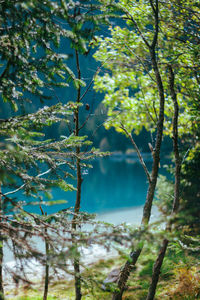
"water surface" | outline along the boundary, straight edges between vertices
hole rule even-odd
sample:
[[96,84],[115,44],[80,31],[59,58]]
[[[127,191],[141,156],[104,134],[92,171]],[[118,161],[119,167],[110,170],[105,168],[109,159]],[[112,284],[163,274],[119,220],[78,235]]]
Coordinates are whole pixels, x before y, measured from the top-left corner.
[[[92,162],[93,168],[84,170],[82,188],[81,211],[86,211],[90,213],[105,213],[113,211],[136,207],[144,204],[147,191],[147,183],[146,176],[142,167],[137,158],[131,157],[116,156],[114,157],[110,157],[98,159]],[[49,214],[68,207],[73,207],[75,203],[76,193],[74,192],[65,192],[59,189],[54,189],[52,192],[53,196],[53,200],[66,200],[67,204],[62,204],[44,207],[44,210]],[[149,170],[152,163],[150,157],[146,156],[146,164]],[[33,212],[39,212],[39,208],[32,206],[28,208]],[[162,174],[164,172],[161,168]]]
[[[144,204],[148,186],[145,172],[136,156],[115,155],[110,157],[103,158],[92,161],[93,168],[85,169],[83,171],[82,196],[81,199],[81,211],[85,211],[91,213],[95,213],[99,214],[128,209],[140,206]],[[75,206],[76,192],[65,192],[55,187],[52,191],[53,201],[58,200],[65,200],[67,203],[52,205],[42,205],[44,211],[48,214],[54,213],[62,209],[64,209]],[[29,204],[24,208],[30,212],[40,213],[39,204],[33,205]],[[20,190],[15,196],[18,200],[22,200],[28,202],[36,200],[25,197]],[[151,155],[144,155],[145,161],[148,169],[151,169],[152,162]],[[166,171],[161,167],[161,174],[166,173]],[[72,182],[76,187],[76,182]],[[164,165],[165,161],[161,163]]]

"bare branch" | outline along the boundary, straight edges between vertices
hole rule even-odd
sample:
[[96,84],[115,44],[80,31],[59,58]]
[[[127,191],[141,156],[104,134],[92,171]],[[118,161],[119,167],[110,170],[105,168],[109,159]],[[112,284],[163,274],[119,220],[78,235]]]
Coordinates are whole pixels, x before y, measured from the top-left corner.
[[148,69],[138,55],[135,54],[137,53],[134,53],[130,47],[126,44],[125,45],[128,49],[139,61],[142,65],[144,69],[147,73],[153,82],[155,82],[155,79],[150,75],[152,74],[150,74]]
[[97,69],[95,73],[96,74],[94,74],[92,79],[88,85],[88,86],[84,92],[83,95],[80,96],[80,101],[83,99],[89,90],[94,81],[94,80],[96,76],[102,68],[103,66],[106,62],[106,61],[110,59],[110,57],[108,57]]
[[147,178],[149,182],[150,184],[151,182],[151,177],[149,173],[145,163],[139,149],[138,149],[137,145],[134,140],[132,136],[126,129],[123,125],[122,123],[121,126],[121,127],[128,136],[130,138],[131,142],[134,147],[136,151],[141,164],[146,174]]

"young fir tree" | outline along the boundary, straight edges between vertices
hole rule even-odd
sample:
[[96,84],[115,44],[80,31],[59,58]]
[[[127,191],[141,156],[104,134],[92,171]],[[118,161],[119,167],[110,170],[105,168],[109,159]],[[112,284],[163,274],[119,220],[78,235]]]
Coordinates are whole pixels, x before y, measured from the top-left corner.
[[[70,3],[63,1],[54,2],[49,0],[44,3],[38,1],[2,1],[0,9],[1,29],[1,48],[0,52],[1,60],[0,88],[2,100],[12,106],[11,116],[2,117],[0,122],[2,139],[1,146],[1,198],[2,206],[8,205],[15,205],[11,195],[20,190],[24,190],[26,194],[35,196],[53,186],[57,186],[65,190],[74,188],[64,181],[70,174],[69,170],[74,168],[73,163],[76,159],[77,179],[77,197],[74,217],[79,213],[81,189],[81,161],[98,153],[93,150],[91,154],[80,152],[80,148],[85,137],[79,137],[79,105],[86,92],[81,96],[81,86],[85,85],[81,77],[78,65],[78,53],[86,54],[87,50],[86,44],[91,40],[95,26],[99,23],[99,17],[94,15],[94,6],[87,2],[80,3],[72,1]],[[47,99],[53,98],[57,99],[56,92],[52,92],[55,87],[67,87],[71,81],[78,93],[75,102],[63,105],[59,104],[49,107],[45,107],[32,114],[26,112],[27,102],[31,107],[38,98],[42,102]],[[57,141],[46,140],[42,128],[67,119],[69,114],[74,114],[75,124],[75,129],[73,134],[64,137]],[[67,65],[69,56],[60,52],[60,42],[61,38],[74,49],[76,58],[78,74],[77,77]],[[80,280],[76,268],[79,264],[75,264],[75,270],[76,286],[80,289]],[[1,291],[3,295],[2,270],[2,263],[1,266]],[[2,229],[1,240],[5,239],[10,236],[5,236]],[[12,189],[7,192],[3,190],[7,185]],[[1,262],[3,257],[3,245],[1,251]],[[60,169],[61,164],[68,170]],[[1,215],[1,221],[5,220]]]

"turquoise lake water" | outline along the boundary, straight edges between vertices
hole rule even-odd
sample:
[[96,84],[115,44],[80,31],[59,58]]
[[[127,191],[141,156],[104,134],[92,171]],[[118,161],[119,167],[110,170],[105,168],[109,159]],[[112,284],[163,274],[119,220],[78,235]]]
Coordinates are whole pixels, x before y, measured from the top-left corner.
[[[81,211],[85,211],[91,213],[103,213],[143,205],[145,201],[147,190],[147,182],[145,173],[137,158],[131,157],[116,156],[114,157],[109,157],[96,160],[92,162],[93,168],[84,170],[82,188]],[[57,211],[63,209],[74,206],[76,196],[75,192],[65,192],[59,189],[54,189],[52,192],[53,196],[53,200],[66,200],[68,203],[49,206],[43,206],[44,211],[49,214]],[[39,213],[39,206],[32,206],[26,207],[30,211]],[[146,160],[147,167],[151,170],[151,157],[147,155]],[[165,169],[161,169],[161,173],[165,173]]]

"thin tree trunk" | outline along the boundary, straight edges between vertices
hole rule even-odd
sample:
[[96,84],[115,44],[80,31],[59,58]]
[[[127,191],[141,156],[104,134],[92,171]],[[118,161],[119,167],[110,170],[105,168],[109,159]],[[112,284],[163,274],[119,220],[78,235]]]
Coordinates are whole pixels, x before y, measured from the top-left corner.
[[149,289],[148,294],[146,300],[153,300],[155,295],[156,290],[159,279],[160,272],[165,255],[167,249],[168,243],[169,241],[166,239],[164,239],[162,243],[162,247],[161,247],[157,258],[155,263],[154,264],[153,270],[152,279]]
[[159,168],[160,160],[160,152],[162,140],[163,133],[164,111],[165,98],[164,95],[164,90],[161,77],[160,74],[157,63],[156,58],[155,50],[153,49],[154,50],[150,50],[152,66],[156,77],[157,86],[159,94],[160,101],[159,116],[157,126],[157,131],[155,149],[153,152],[153,163],[151,177],[151,182],[148,189],[146,201],[144,206],[142,222],[143,225],[147,225],[149,222],[154,195],[157,182]]
[[[177,212],[179,207],[180,183],[180,177],[181,167],[179,151],[178,146],[178,122],[179,108],[177,100],[177,98],[174,87],[174,74],[171,65],[169,67],[169,88],[171,97],[173,101],[174,106],[173,127],[173,148],[175,159],[175,175],[174,194],[174,198],[172,211],[171,215]],[[164,259],[167,248],[169,241],[166,239],[164,239],[159,253],[153,268],[153,272],[151,282],[146,300],[153,300],[156,292],[157,285],[161,271],[162,264]],[[171,230],[170,225],[167,228],[167,230]]]
[[[46,257],[45,266],[45,282],[44,287],[43,300],[47,300],[48,293],[49,281],[49,244],[46,238],[46,236],[44,236],[45,246],[45,253]],[[42,215],[47,215],[47,213],[43,211],[42,207],[40,205],[40,208]],[[45,228],[44,232],[45,234],[47,233],[47,229]]]
[[[0,235],[0,300],[3,300],[4,298],[3,280],[3,240],[1,232]],[[2,221],[1,216],[3,207],[2,206],[2,202],[1,185],[1,181],[0,184],[0,222]]]
[[142,248],[139,248],[135,251],[130,253],[130,256],[131,260],[127,260],[121,271],[119,275],[119,278],[117,283],[119,290],[113,293],[112,300],[121,300],[122,298],[123,293],[126,287],[126,284],[130,274],[133,269],[142,250]]
[[[155,192],[156,185],[158,176],[159,165],[160,161],[160,152],[162,140],[163,133],[164,111],[164,106],[165,102],[164,91],[162,80],[159,70],[156,58],[155,48],[157,43],[158,31],[159,30],[158,25],[158,0],[156,0],[156,7],[153,6],[153,10],[155,17],[155,32],[153,40],[151,46],[144,37],[140,34],[143,40],[149,49],[152,66],[156,78],[156,82],[159,95],[159,115],[157,124],[157,128],[156,141],[155,148],[153,152],[153,163],[151,175],[151,180],[149,184],[147,195],[143,211],[143,215],[141,225],[148,225],[150,219],[151,213],[152,204]],[[136,246],[136,250],[130,254],[131,261],[127,261],[123,267],[119,275],[119,278],[117,282],[118,287],[118,291],[114,292],[112,300],[121,300],[128,279],[131,271],[132,271],[139,257],[142,250],[143,246],[139,245],[141,246]]]
[[47,300],[48,291],[49,283],[49,263],[48,259],[49,253],[49,245],[46,239],[45,240],[45,245],[46,257],[45,272],[45,282],[44,289],[43,300]]
[[[74,210],[74,215],[72,223],[72,228],[75,232],[77,228],[77,214],[78,214],[80,210],[81,196],[81,186],[82,184],[81,167],[79,156],[80,152],[80,147],[76,147],[76,153],[77,157],[76,164],[77,172],[76,170],[77,183],[76,200]],[[76,300],[80,300],[82,298],[81,289],[81,281],[80,266],[80,262],[78,257],[76,257],[73,264],[74,266],[74,270],[75,276],[74,274],[75,282],[75,288]],[[77,108],[74,115],[75,127],[75,136],[79,136],[79,107],[77,107]],[[78,79],[81,79],[81,73],[80,68],[78,51],[76,49],[75,53],[76,55],[76,62],[78,77]],[[77,91],[77,98],[76,103],[80,103],[81,90],[80,85]],[[74,244],[78,249],[78,246],[74,238]],[[72,237],[74,237],[73,234]]]
[[[81,160],[77,159],[77,186],[76,201],[75,205],[74,212],[75,213],[73,219],[72,228],[75,232],[77,228],[77,214],[78,214],[80,209],[81,193],[81,187],[82,181],[81,172],[80,161]],[[74,274],[75,282],[75,286],[76,300],[80,300],[82,298],[81,289],[81,281],[80,266],[80,262],[78,257],[74,258],[74,268],[75,276]],[[80,148],[78,147],[77,147],[76,152],[77,156],[80,152]],[[74,244],[78,249],[78,246],[75,240],[74,239]]]

